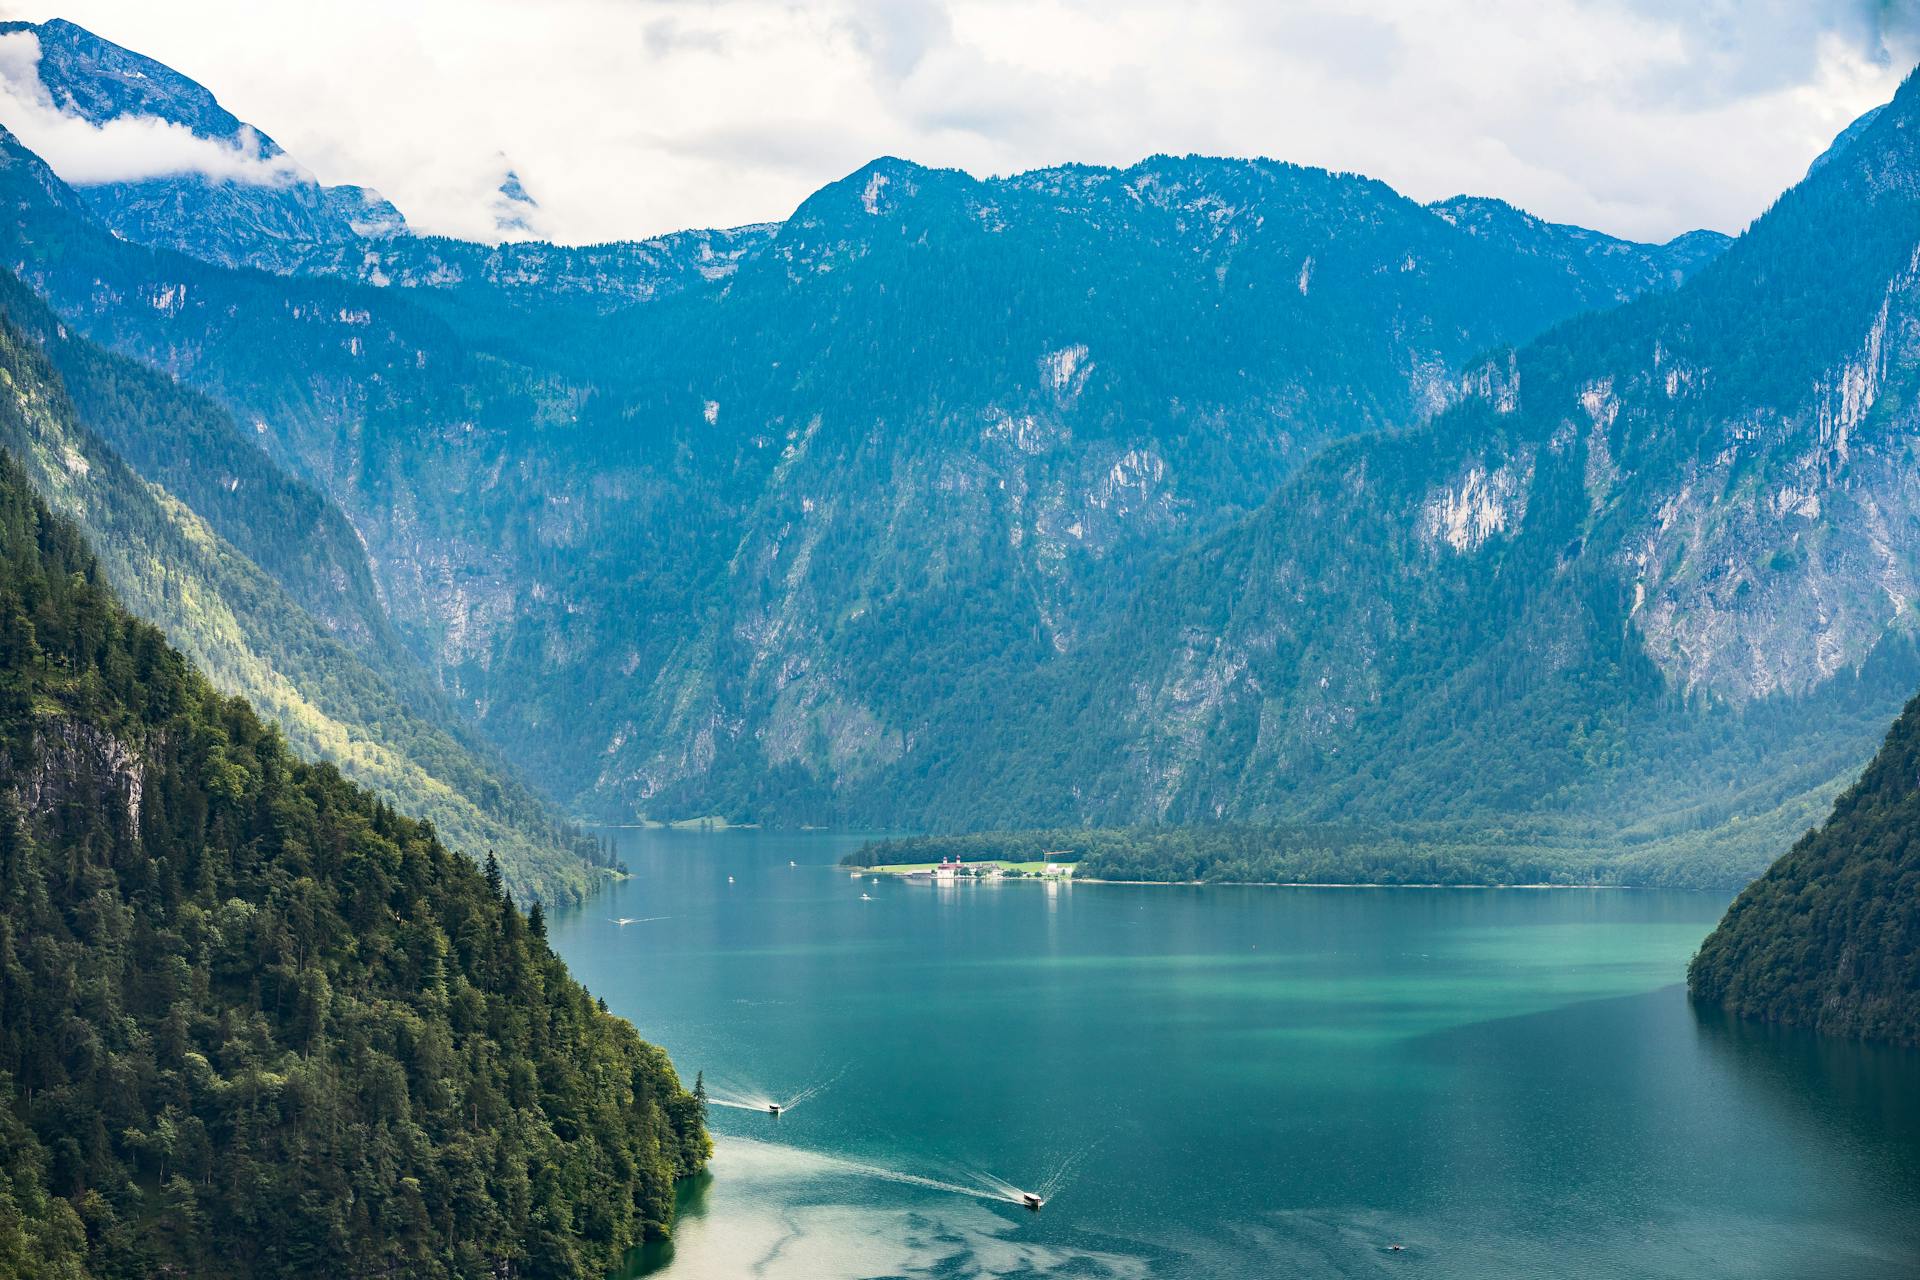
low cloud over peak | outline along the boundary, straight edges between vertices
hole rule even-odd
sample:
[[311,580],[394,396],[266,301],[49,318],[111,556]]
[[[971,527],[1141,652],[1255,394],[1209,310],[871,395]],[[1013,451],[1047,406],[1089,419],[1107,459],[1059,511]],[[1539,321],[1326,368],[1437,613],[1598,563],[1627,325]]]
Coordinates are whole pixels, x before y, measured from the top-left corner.
[[267,156],[253,130],[243,127],[234,139],[201,138],[183,125],[154,116],[128,115],[94,123],[55,102],[40,76],[41,47],[38,37],[28,30],[0,35],[0,121],[69,183],[81,186],[191,175],[246,184],[280,186],[308,176],[286,155]]

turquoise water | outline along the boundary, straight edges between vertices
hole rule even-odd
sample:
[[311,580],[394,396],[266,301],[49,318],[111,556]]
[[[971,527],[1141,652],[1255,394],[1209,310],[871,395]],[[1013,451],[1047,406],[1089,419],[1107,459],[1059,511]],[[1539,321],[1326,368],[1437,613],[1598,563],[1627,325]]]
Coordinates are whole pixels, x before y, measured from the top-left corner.
[[[1611,891],[1318,890],[856,881],[835,865],[847,836],[618,832],[633,878],[552,924],[553,943],[584,982],[732,1106],[713,1107],[714,1172],[684,1191],[676,1242],[636,1258],[631,1273],[683,1280],[892,1276],[1271,1276],[1920,1277],[1920,1058],[1731,1025],[1693,1012],[1680,985],[1686,960],[1725,907],[1726,895]],[[1038,1215],[1007,1199],[1010,1187],[1050,1192]],[[800,1099],[781,1119],[751,1108]]]

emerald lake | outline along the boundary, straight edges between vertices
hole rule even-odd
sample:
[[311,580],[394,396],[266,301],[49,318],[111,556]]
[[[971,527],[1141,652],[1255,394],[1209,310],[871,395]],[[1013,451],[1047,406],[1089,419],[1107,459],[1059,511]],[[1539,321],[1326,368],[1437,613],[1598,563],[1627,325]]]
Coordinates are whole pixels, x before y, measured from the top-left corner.
[[[851,876],[835,862],[859,841],[847,836],[615,831],[632,877],[552,923],[552,943],[582,981],[670,1053],[688,1083],[701,1071],[714,1098],[712,1175],[683,1190],[676,1241],[636,1258],[630,1273],[684,1280],[893,1276],[1269,1276],[1920,1277],[1920,1057],[1732,1024],[1691,1009],[1682,986],[1686,961],[1725,908],[1727,894],[1631,891],[1306,889],[1018,883],[948,885]],[[1009,1187],[1050,1193],[1039,1214],[1006,1199]]]

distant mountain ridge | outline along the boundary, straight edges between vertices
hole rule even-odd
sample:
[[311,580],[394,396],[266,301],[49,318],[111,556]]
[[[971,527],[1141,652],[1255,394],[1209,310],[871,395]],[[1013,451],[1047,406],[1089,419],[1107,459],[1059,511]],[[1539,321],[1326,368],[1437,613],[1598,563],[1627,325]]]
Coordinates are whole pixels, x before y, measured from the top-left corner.
[[[1378,183],[1279,163],[1160,158],[1124,171],[1069,167],[989,182],[883,159],[810,197],[697,321],[732,353],[761,331],[769,348],[743,366],[807,370],[804,383],[713,391],[723,435],[730,420],[784,424],[788,444],[727,573],[740,603],[669,666],[671,721],[621,728],[600,783],[607,796],[667,793],[675,809],[703,804],[713,788],[688,769],[724,772],[723,795],[774,768],[828,774],[841,794],[859,791],[862,773],[929,767],[902,759],[930,732],[936,701],[978,704],[968,687],[1047,667],[1103,626],[1103,610],[1146,554],[1217,528],[1251,508],[1326,439],[1422,418],[1457,396],[1455,370],[1480,349],[1668,279],[1657,249],[1619,244],[1617,254],[1552,254],[1556,228],[1519,220],[1526,244],[1464,231]],[[632,756],[630,744],[697,744],[693,758]],[[850,558],[821,562],[820,547],[867,547]],[[740,671],[739,685],[707,678]]]
[[1654,837],[1787,805],[1725,873],[1752,874],[1853,774],[1850,762],[1816,783],[1814,760],[1855,762],[1919,678],[1912,647],[1920,514],[1914,507],[1915,262],[1920,260],[1920,158],[1912,150],[1920,92],[1912,81],[1864,130],[1684,287],[1567,323],[1466,371],[1463,402],[1417,431],[1343,442],[1319,454],[1256,515],[1176,557],[1140,587],[1104,641],[1047,678],[1005,691],[1028,723],[989,752],[976,739],[953,752],[992,768],[922,775],[917,808],[947,823],[977,795],[1073,796],[1054,819],[1189,821],[1257,815],[1308,817],[1554,811]]
[[[967,504],[902,542],[883,527],[842,526],[848,557],[821,569],[875,582],[928,555],[985,574],[946,625],[1028,636],[994,661],[995,679],[1073,648],[1135,555],[1208,530],[1252,507],[1323,438],[1423,416],[1454,397],[1454,369],[1479,349],[1670,280],[1694,259],[1512,215],[1468,231],[1371,181],[1266,162],[1158,159],[1124,171],[1072,167],[990,182],[883,160],[822,191],[783,224],[660,244],[574,250],[393,238],[371,254],[338,248],[317,275],[278,288],[89,235],[31,159],[20,154],[18,269],[90,332],[200,384],[259,426],[279,459],[332,494],[369,546],[389,614],[498,742],[567,789],[593,778],[593,809],[743,803],[733,771],[789,778],[814,813],[903,744],[924,698],[952,696],[950,681],[879,708],[871,639],[782,630],[783,657],[755,656],[753,597],[772,587],[785,615],[914,627],[958,581],[871,607],[818,595],[819,580],[765,581],[782,561],[763,557],[808,485],[838,486],[879,465],[906,504]],[[935,405],[939,429],[888,438],[895,462],[849,457],[860,410],[913,420]],[[1013,506],[989,515],[940,475],[985,445]],[[553,654],[623,674],[578,706],[547,664]],[[1006,540],[985,556],[942,541],[980,529],[983,514]],[[681,606],[690,593],[735,602],[707,620]],[[529,528],[509,514],[535,491],[550,514]],[[585,560],[547,565],[553,538],[585,550]],[[383,287],[357,292],[325,281],[335,269]],[[100,278],[147,308],[102,304]],[[1110,298],[1153,321],[1117,326]],[[862,522],[848,490],[829,518]],[[635,523],[629,493],[663,501]],[[1033,253],[1060,268],[1028,278]],[[627,564],[672,566],[635,581]]]
[[[91,240],[56,197],[25,213],[14,265],[87,331],[201,385],[264,429],[277,457],[330,493],[366,541],[389,614],[493,739],[589,811],[725,811],[793,821],[886,807],[873,789],[971,688],[1043,672],[1097,634],[1143,562],[1249,512],[1326,439],[1421,419],[1459,398],[1458,371],[1479,351],[1683,277],[1711,254],[1714,236],[1643,247],[1464,198],[1427,209],[1370,180],[1270,162],[1159,157],[1123,171],[1071,166],[989,181],[882,159],[813,196],[785,223],[632,247],[469,246],[402,235],[370,251],[325,247],[281,288]],[[121,296],[155,299],[144,311],[99,299],[102,271]],[[22,156],[17,194],[49,189]],[[340,274],[374,288],[328,286]]]
[[1423,207],[1370,180],[1273,162],[1157,157],[1122,170],[1070,165],[988,181],[884,158],[819,191],[780,224],[583,249],[393,238],[371,253],[332,244],[265,280],[98,235],[86,206],[15,148],[0,187],[20,216],[6,259],[85,333],[192,381],[256,426],[275,459],[328,495],[363,541],[393,627],[486,734],[583,812],[951,826],[1092,822],[1539,818],[1549,807],[1671,852],[1747,818],[1744,851],[1712,846],[1722,880],[1751,872],[1765,843],[1813,816],[1852,772],[1909,678],[1907,496],[1900,479],[1910,158],[1900,150],[1910,86],[1731,249],[1711,232],[1640,246],[1465,195]]

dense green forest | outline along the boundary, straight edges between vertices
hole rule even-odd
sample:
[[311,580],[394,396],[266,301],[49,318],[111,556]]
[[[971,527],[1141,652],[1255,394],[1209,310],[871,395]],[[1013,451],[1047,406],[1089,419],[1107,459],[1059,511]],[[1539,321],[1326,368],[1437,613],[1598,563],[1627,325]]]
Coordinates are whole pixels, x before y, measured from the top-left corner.
[[1747,1017],[1808,1027],[1826,1033],[1920,1045],[1920,699],[1914,700],[1894,724],[1877,756],[1857,783],[1840,797],[1825,825],[1799,841],[1735,901],[1690,965],[1689,986],[1695,998]]
[[[12,276],[0,270],[0,367],[14,393],[0,401],[0,445],[11,450],[43,497],[89,535],[115,593],[141,616],[155,622],[225,691],[245,697],[280,727],[300,753],[329,760],[401,810],[430,819],[460,849],[495,849],[514,890],[555,904],[577,900],[591,891],[603,855],[596,842],[563,824],[482,738],[459,719],[389,630],[351,533],[322,497],[280,472],[213,402],[149,368],[102,350],[71,332]],[[131,449],[140,471],[124,461],[117,448]]]
[[605,1276],[633,1243],[669,1229],[675,1179],[699,1170],[709,1151],[699,1107],[663,1055],[581,989],[547,945],[541,910],[521,914],[491,860],[484,871],[326,765],[303,762],[241,700],[220,695],[155,629],[120,610],[78,529],[48,512],[11,456],[0,456],[0,1150],[0,1274],[22,1277],[465,1276]]

